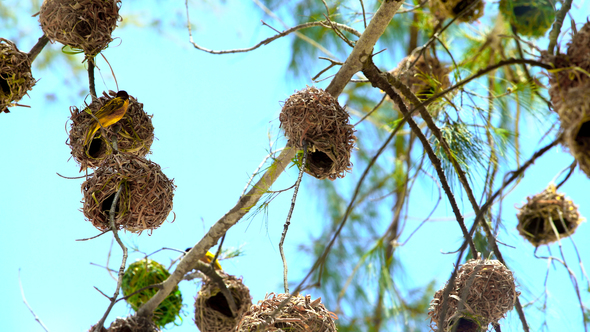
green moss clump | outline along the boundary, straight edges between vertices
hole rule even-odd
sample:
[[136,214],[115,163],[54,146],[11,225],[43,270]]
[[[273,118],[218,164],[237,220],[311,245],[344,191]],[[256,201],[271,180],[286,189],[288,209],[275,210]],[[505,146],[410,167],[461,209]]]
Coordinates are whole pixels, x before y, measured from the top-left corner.
[[507,19],[520,35],[532,37],[539,37],[544,36],[545,32],[550,28],[555,18],[555,8],[550,0],[501,0],[499,7],[500,11]]

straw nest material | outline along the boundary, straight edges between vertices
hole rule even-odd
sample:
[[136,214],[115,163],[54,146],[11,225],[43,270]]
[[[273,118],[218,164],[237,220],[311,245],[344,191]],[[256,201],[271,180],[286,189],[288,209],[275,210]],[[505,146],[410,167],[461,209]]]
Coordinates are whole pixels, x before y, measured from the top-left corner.
[[82,50],[88,57],[92,57],[96,55],[102,50],[107,47],[112,40],[111,33],[115,29],[120,18],[119,11],[121,4],[121,0],[45,0],[41,6],[39,20],[43,31],[48,38],[53,42],[57,41],[76,49]]
[[227,300],[216,283],[212,280],[206,277],[204,278],[204,282],[195,300],[195,322],[200,331],[205,332],[215,332],[234,331],[237,324],[252,305],[250,294],[248,287],[242,283],[242,279],[227,274],[222,271],[217,271],[224,281],[225,285],[233,296],[238,311],[235,317],[233,317]]
[[563,133],[564,143],[577,161],[581,170],[585,172],[588,177],[590,177],[590,100],[588,96],[590,93],[590,79],[585,84],[571,88],[567,91],[566,96],[558,112],[561,123],[561,130]]
[[[124,274],[122,281],[122,289],[125,297],[147,286],[157,284],[167,279],[171,275],[164,266],[152,260],[145,258],[130,264]],[[162,327],[169,323],[174,322],[179,315],[182,305],[182,295],[177,285],[173,290],[159,305],[153,313],[153,321],[158,327]],[[158,288],[148,288],[130,297],[126,300],[135,312],[140,306],[144,304],[158,292]]]
[[[304,139],[308,144],[308,156],[305,171],[309,174],[319,179],[329,178],[331,180],[344,177],[346,172],[350,172],[352,168],[350,157],[355,138],[353,126],[349,122],[349,115],[329,93],[315,87],[308,87],[290,96],[285,102],[279,117],[281,124],[290,143],[294,148],[302,149]],[[298,154],[297,159],[301,159],[303,154]]]
[[[443,20],[447,18],[453,18],[462,12],[466,8],[473,4],[476,0],[430,0],[430,10],[438,19]],[[481,0],[459,18],[458,21],[467,22],[473,22],[483,16],[485,1]]]
[[85,138],[90,127],[96,123],[95,119],[89,112],[95,113],[116,95],[114,91],[109,91],[110,97],[105,91],[102,96],[91,103],[87,108],[79,109],[73,105],[70,109],[71,115],[71,126],[67,143],[72,150],[72,155],[77,162],[81,165],[81,171],[89,167],[93,168],[98,166],[105,157],[113,153],[111,142],[116,135],[118,150],[123,153],[130,154],[142,157],[148,154],[152,143],[154,139],[154,128],[152,124],[151,117],[143,109],[143,104],[138,102],[133,96],[129,96],[129,107],[123,118],[118,123],[121,127],[120,131],[116,134],[111,130],[113,126],[99,129],[93,139],[88,146],[84,145]]
[[27,54],[18,50],[14,43],[4,38],[0,38],[0,113],[4,112],[8,113],[8,107],[15,106],[18,101],[27,94],[27,91],[31,90],[36,82],[31,73],[31,63]]
[[160,330],[155,323],[143,317],[134,316],[130,316],[126,318],[118,318],[112,323],[107,331],[110,332],[160,332]]
[[129,155],[118,154],[108,156],[101,165],[82,185],[82,191],[84,196],[83,207],[83,212],[86,217],[97,228],[102,231],[110,230],[109,212],[116,193],[121,186],[122,189],[115,212],[115,224],[118,229],[124,229],[128,231],[139,233],[147,229],[152,230],[159,227],[166,219],[172,209],[173,203],[173,192],[175,188],[173,181],[167,178],[162,172],[159,165],[143,158]]
[[555,9],[553,5],[554,1],[548,0],[501,0],[499,6],[500,11],[507,19],[519,34],[526,36],[539,37],[543,36],[547,30],[551,27],[555,17]]
[[576,205],[574,205],[572,200],[566,198],[564,194],[556,192],[555,186],[551,185],[540,193],[531,197],[527,197],[527,203],[520,207],[517,216],[518,220],[518,224],[517,228],[520,234],[533,245],[537,246],[554,242],[561,238],[569,236],[574,233],[577,227],[583,220],[579,213]]
[[[431,302],[428,315],[430,316],[432,330],[436,331],[435,325],[441,331],[451,331],[455,325],[459,325],[457,331],[485,331],[490,323],[496,322],[502,318],[508,311],[512,309],[517,297],[520,293],[516,291],[513,273],[497,260],[476,260],[472,259],[461,266],[457,274],[455,286],[451,291],[446,301],[447,307],[444,324],[439,323],[443,302],[442,296],[446,286],[435,293],[434,298]],[[465,299],[462,303],[460,310],[460,299]]]
[[[397,67],[391,71],[392,75],[396,76],[400,81],[406,85],[419,100],[423,101],[429,98],[435,94],[451,86],[448,76],[450,70],[445,66],[440,63],[438,59],[431,57],[426,53],[417,60],[418,54],[412,54],[406,57],[399,63]],[[408,99],[403,96],[400,92],[396,90],[402,97],[406,104],[411,104]],[[418,115],[417,111],[414,115]],[[440,106],[435,109],[440,109]],[[416,62],[412,67],[415,60]]]
[[329,332],[337,330],[334,321],[338,317],[333,313],[328,311],[321,302],[321,298],[312,301],[310,295],[302,296],[303,295],[292,296],[284,307],[273,317],[273,313],[280,305],[285,300],[289,297],[289,294],[279,294],[271,293],[266,296],[264,300],[259,301],[257,305],[253,305],[239,324],[236,330],[238,332],[270,331],[315,332]]

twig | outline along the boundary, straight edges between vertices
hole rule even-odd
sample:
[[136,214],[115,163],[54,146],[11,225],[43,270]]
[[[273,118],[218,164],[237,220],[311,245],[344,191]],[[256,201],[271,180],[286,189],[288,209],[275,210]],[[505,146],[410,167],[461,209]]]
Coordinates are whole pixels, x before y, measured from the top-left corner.
[[284,227],[279,244],[279,249],[281,257],[283,264],[283,269],[284,289],[286,294],[289,294],[288,279],[287,275],[288,273],[288,267],[287,262],[285,258],[283,247],[284,242],[290,223],[291,218],[295,205],[297,194],[306,165],[308,151],[307,150],[307,141],[303,139],[303,156],[298,177],[296,182],[291,204]]
[[572,0],[565,0],[562,5],[560,9],[557,13],[555,17],[555,21],[553,25],[552,29],[549,35],[550,43],[549,41],[548,50],[549,54],[553,55],[555,47],[557,43],[557,40],[559,36],[563,22],[567,13],[571,8]]
[[93,101],[98,98],[97,97],[95,86],[94,68],[95,68],[94,58],[89,58],[88,63],[88,67],[89,87],[90,94],[91,96]]
[[105,231],[99,234],[89,238],[77,239],[74,241],[86,241],[97,238],[105,234],[106,233],[107,233],[111,230],[106,230],[108,231]]
[[384,94],[384,95],[380,101],[379,102],[379,103],[374,106],[373,109],[366,114],[358,121],[354,124],[354,128],[355,127],[360,123],[363,121],[379,108],[383,103],[385,100],[387,96],[387,95]]
[[570,177],[575,169],[577,165],[577,160],[574,160],[570,166],[567,168],[569,168],[569,172],[568,173],[562,181],[556,186],[556,190],[560,188]]
[[40,53],[49,41],[49,38],[44,34],[33,47],[28,54],[27,53],[30,62],[32,63]]
[[23,301],[34,317],[35,318],[35,322],[36,320],[46,332],[49,332],[49,330],[35,313],[28,303],[25,296],[24,291],[21,280],[20,273],[20,268],[19,268],[18,272],[19,288],[20,286],[21,296],[23,300]]

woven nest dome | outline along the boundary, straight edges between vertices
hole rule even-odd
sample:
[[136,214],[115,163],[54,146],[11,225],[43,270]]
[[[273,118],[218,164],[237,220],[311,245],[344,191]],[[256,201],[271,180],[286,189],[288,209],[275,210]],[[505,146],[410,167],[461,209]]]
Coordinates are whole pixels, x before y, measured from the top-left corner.
[[[391,70],[392,75],[398,77],[400,81],[410,88],[410,89],[419,100],[423,101],[431,97],[435,94],[451,86],[448,76],[450,70],[445,66],[440,63],[438,59],[431,57],[426,53],[417,60],[418,54],[413,54],[404,58],[395,69]],[[400,93],[406,104],[412,104],[404,96]],[[416,62],[413,67],[410,67],[416,60]],[[420,115],[417,112],[413,115]],[[439,110],[440,106],[435,108]]]
[[173,181],[167,178],[162,172],[159,165],[143,158],[128,155],[119,154],[108,156],[101,165],[82,185],[82,191],[84,196],[83,207],[83,212],[86,217],[97,228],[102,231],[107,231],[111,229],[108,216],[114,197],[120,186],[124,186],[115,211],[115,224],[118,229],[124,229],[131,232],[140,233],[145,230],[152,230],[159,227],[166,219],[172,209],[173,203],[173,192],[175,188]]
[[[430,10],[438,19],[443,20],[447,18],[453,18],[477,0],[430,0]],[[473,22],[483,16],[485,1],[481,0],[463,15],[457,21],[468,22]]]
[[500,11],[507,19],[513,27],[515,27],[518,33],[525,36],[540,37],[544,35],[546,31],[550,28],[555,18],[555,9],[553,5],[554,1],[548,0],[501,0],[499,7]]
[[[302,149],[304,140],[308,141],[308,155],[305,172],[319,179],[329,178],[331,180],[344,177],[346,172],[350,172],[352,165],[350,161],[350,155],[355,139],[353,126],[349,122],[349,115],[329,93],[314,87],[309,87],[297,92],[289,97],[285,102],[279,117],[281,124],[290,143],[295,149]],[[297,158],[301,159],[303,154],[298,154]]]
[[312,301],[310,295],[303,296],[301,295],[291,297],[289,301],[273,319],[271,317],[274,311],[278,308],[281,303],[289,297],[289,294],[278,294],[271,293],[266,296],[264,300],[259,301],[257,305],[253,305],[241,321],[236,330],[238,332],[251,332],[258,331],[265,323],[264,331],[318,332],[328,332],[337,331],[334,321],[338,317],[333,313],[328,311],[321,302],[321,298]]
[[[168,278],[170,274],[164,266],[152,260],[145,258],[130,264],[124,274],[122,282],[122,289],[125,297],[147,286],[153,285],[162,282]],[[179,315],[182,305],[182,295],[177,285],[173,290],[159,305],[153,313],[153,321],[157,327],[162,327],[170,323],[174,322]],[[148,288],[132,296],[126,300],[135,312],[140,306],[144,304],[158,292],[158,288]],[[158,331],[150,329],[144,331]]]
[[[485,331],[490,323],[494,323],[503,318],[506,313],[512,309],[517,297],[520,293],[516,291],[513,273],[497,260],[476,260],[472,259],[461,266],[458,272],[454,289],[450,292],[447,302],[447,310],[444,325],[439,323],[443,302],[442,298],[445,286],[434,294],[434,298],[431,302],[428,315],[431,319],[431,328],[436,331],[435,326],[441,331],[447,332],[452,330],[454,325],[458,325],[457,331],[481,331]],[[459,310],[459,302],[461,298],[465,299],[461,310]]]
[[107,331],[110,332],[160,332],[160,329],[151,321],[143,317],[134,316],[130,316],[126,318],[118,318],[114,320]]
[[[77,162],[81,165],[81,170],[97,167],[105,157],[113,153],[111,142],[115,135],[112,130],[112,126],[101,129],[99,129],[93,139],[88,146],[83,145],[89,128],[95,124],[97,120],[87,111],[90,110],[94,114],[117,94],[109,90],[110,96],[104,92],[102,96],[94,101],[85,109],[79,109],[76,107],[71,107],[71,126],[67,143],[72,150],[72,155]],[[123,153],[130,154],[142,157],[148,154],[154,139],[154,128],[152,124],[151,117],[143,109],[143,104],[138,102],[133,96],[129,96],[129,106],[124,116],[117,124],[121,124],[121,128],[117,135],[117,142],[118,150]]]
[[32,89],[36,82],[31,73],[31,65],[27,53],[19,51],[15,44],[5,38],[0,38],[0,113],[8,111],[7,107],[11,107],[23,97]]
[[82,50],[88,57],[92,57],[96,55],[105,48],[112,40],[111,33],[115,29],[120,18],[119,13],[119,9],[121,4],[121,0],[45,0],[41,6],[39,20],[43,31],[48,38],[53,42],[57,41],[73,48]]
[[240,320],[241,320],[252,304],[250,293],[248,287],[244,285],[241,278],[239,279],[222,271],[217,271],[224,281],[225,285],[233,296],[238,311],[235,317],[233,317],[227,300],[215,282],[208,278],[204,278],[204,282],[195,300],[195,322],[200,331],[205,332],[218,332],[233,331]]
[[535,246],[552,243],[556,241],[560,238],[566,237],[574,233],[576,229],[583,219],[578,212],[577,206],[575,206],[571,200],[567,199],[563,193],[556,193],[555,187],[552,185],[540,193],[531,197],[527,197],[527,203],[520,207],[517,215],[518,221],[517,229],[523,237]]
[[565,98],[558,111],[561,125],[561,130],[564,134],[564,142],[566,146],[577,161],[581,169],[590,177],[590,100],[587,95],[590,95],[590,79],[585,84],[570,88],[567,92]]

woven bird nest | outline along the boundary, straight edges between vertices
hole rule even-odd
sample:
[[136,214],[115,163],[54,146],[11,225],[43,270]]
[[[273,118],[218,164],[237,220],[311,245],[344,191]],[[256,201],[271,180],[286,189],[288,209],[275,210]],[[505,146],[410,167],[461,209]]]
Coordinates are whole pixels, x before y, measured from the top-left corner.
[[590,93],[590,79],[585,84],[570,88],[567,92],[558,112],[561,124],[561,130],[564,134],[564,142],[570,152],[578,162],[581,169],[590,177],[590,100],[588,96]]
[[155,323],[143,317],[134,316],[130,316],[126,318],[118,318],[114,320],[107,331],[110,332],[160,332],[160,330]]
[[200,331],[205,332],[218,332],[233,331],[252,304],[250,293],[248,287],[243,284],[242,280],[221,271],[217,271],[224,281],[225,285],[233,296],[238,311],[235,317],[233,317],[227,300],[220,290],[217,284],[209,278],[204,278],[204,282],[195,300],[195,322]]
[[0,113],[9,112],[7,107],[15,106],[18,101],[28,93],[26,92],[32,89],[36,82],[31,73],[31,63],[27,54],[18,50],[14,43],[4,38],[0,38]]
[[[289,97],[285,102],[279,117],[281,124],[290,143],[295,149],[302,149],[304,139],[308,144],[308,156],[305,171],[309,174],[319,179],[329,178],[331,180],[344,177],[346,172],[350,172],[352,168],[350,157],[355,138],[353,126],[349,122],[349,115],[329,93],[314,87],[309,87],[297,92]],[[302,154],[296,155],[300,162]]]
[[120,18],[119,11],[121,4],[121,0],[45,0],[41,6],[39,20],[43,31],[48,38],[53,42],[57,41],[73,48],[82,50],[89,57],[93,57],[102,51],[112,40],[111,33],[115,29]]
[[[106,92],[99,98],[94,101],[86,108],[82,109],[72,106],[70,110],[71,114],[71,126],[67,143],[72,150],[72,155],[77,162],[81,165],[81,171],[89,167],[93,168],[98,166],[105,157],[113,153],[111,142],[115,135],[112,130],[112,126],[103,129],[99,129],[88,147],[84,145],[85,138],[90,127],[96,123],[95,117],[88,113],[89,109],[94,114],[117,94],[113,91],[109,91],[110,97]],[[151,117],[143,109],[143,104],[138,102],[133,96],[129,96],[129,107],[125,115],[117,124],[121,125],[120,131],[116,134],[118,150],[123,153],[130,154],[142,157],[148,154],[154,139],[154,128],[152,124]]]
[[579,213],[577,208],[570,199],[567,199],[563,193],[556,193],[555,186],[551,185],[540,193],[531,197],[527,197],[527,203],[520,207],[517,216],[518,220],[518,224],[517,228],[520,234],[533,245],[537,246],[554,242],[561,238],[566,237],[574,233],[577,227],[583,220]]
[[[431,320],[431,328],[436,331],[435,325],[441,331],[447,332],[452,330],[454,325],[458,325],[457,331],[485,331],[490,323],[494,323],[504,317],[506,313],[512,309],[517,297],[520,293],[516,291],[513,273],[497,260],[476,260],[472,259],[461,266],[457,274],[455,286],[451,291],[447,300],[447,310],[444,324],[439,323],[443,302],[442,298],[445,286],[434,294],[434,298],[431,302],[428,314]],[[459,300],[464,298],[462,309],[459,311]]]
[[536,37],[542,37],[551,26],[555,18],[555,14],[554,1],[548,0],[501,0],[499,6],[500,11],[507,19],[520,35]]
[[[125,297],[147,286],[153,285],[162,282],[168,278],[170,274],[164,266],[152,260],[145,258],[130,264],[124,274],[122,281],[122,289]],[[182,305],[182,295],[177,285],[173,290],[159,305],[153,313],[153,321],[157,327],[162,327],[170,323],[174,322],[179,315]],[[148,288],[126,299],[134,311],[138,310],[140,306],[144,304],[158,292],[158,288]],[[153,330],[144,330],[148,332]]]
[[115,224],[118,229],[124,229],[128,231],[139,233],[147,229],[152,230],[159,227],[166,219],[172,209],[173,203],[173,192],[175,188],[173,181],[167,178],[162,172],[159,165],[143,158],[129,155],[118,154],[108,156],[101,165],[82,185],[82,191],[84,196],[83,207],[83,212],[86,217],[97,228],[102,231],[110,231],[109,212],[116,193],[122,185],[123,187],[115,212]]
[[[430,10],[439,20],[443,20],[447,18],[453,18],[463,11],[466,8],[478,0],[430,0]],[[484,0],[481,0],[476,4],[462,16],[457,20],[464,22],[473,22],[483,16],[485,3]]]

